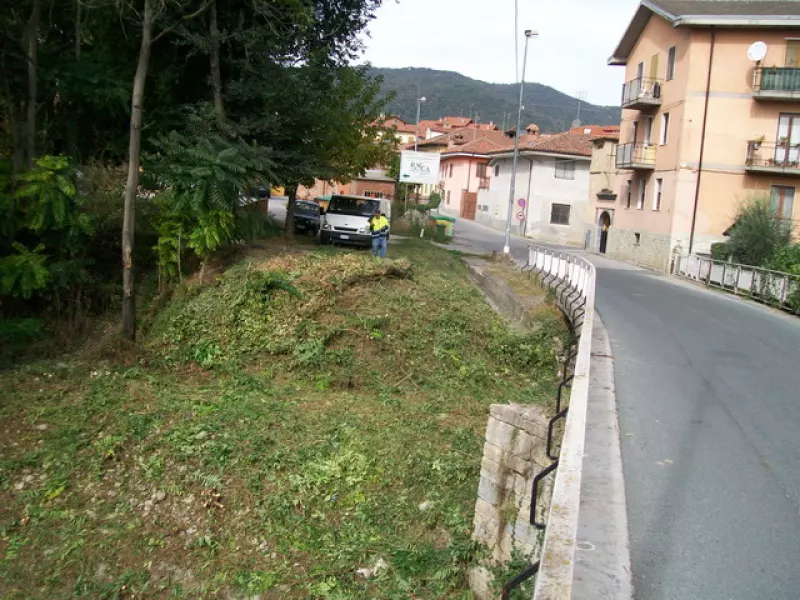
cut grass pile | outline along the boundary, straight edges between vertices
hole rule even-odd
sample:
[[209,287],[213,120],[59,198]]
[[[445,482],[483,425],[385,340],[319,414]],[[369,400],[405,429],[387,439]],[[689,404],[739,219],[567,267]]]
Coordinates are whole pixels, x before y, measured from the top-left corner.
[[566,335],[556,310],[542,314],[543,326],[534,333],[512,333],[466,280],[457,255],[417,241],[391,247],[396,260],[376,262],[365,253],[326,249],[270,254],[233,266],[212,285],[181,288],[149,325],[136,360],[97,362],[79,354],[26,364],[0,374],[0,598],[118,597],[342,598],[470,598],[464,574],[478,551],[469,538],[488,406],[494,402],[545,402],[552,396],[555,364],[554,337]]

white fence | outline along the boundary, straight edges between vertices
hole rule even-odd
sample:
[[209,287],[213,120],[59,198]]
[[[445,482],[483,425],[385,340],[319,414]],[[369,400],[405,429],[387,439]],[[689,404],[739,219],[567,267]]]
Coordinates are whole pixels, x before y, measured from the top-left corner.
[[578,340],[565,430],[558,459],[558,463],[534,595],[535,600],[563,600],[571,597],[580,501],[580,495],[587,413],[596,276],[595,267],[582,258],[536,246],[530,246],[528,268],[539,275],[543,282],[555,288],[561,306],[569,317]]
[[763,303],[771,305],[796,314],[800,314],[800,276],[744,265],[714,260],[696,255],[684,255],[677,258],[674,273],[678,276],[737,294],[746,296]]

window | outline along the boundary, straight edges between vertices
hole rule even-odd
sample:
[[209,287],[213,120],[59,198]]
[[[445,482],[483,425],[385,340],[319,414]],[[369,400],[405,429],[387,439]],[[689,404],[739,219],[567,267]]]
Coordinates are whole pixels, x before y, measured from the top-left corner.
[[384,198],[384,193],[380,192],[372,191],[365,191],[363,195],[366,197],[379,199]]
[[632,187],[633,183],[631,179],[627,181],[626,192],[626,209],[630,209],[631,205],[632,193]]
[[500,172],[500,167],[499,165],[495,165],[494,170],[494,176],[497,177],[499,176]]
[[775,211],[778,218],[786,220],[791,220],[793,216],[793,207],[795,192],[795,188],[787,186],[779,186],[773,185],[770,189],[770,200],[771,206]]
[[782,113],[779,118],[777,138],[777,143],[774,157],[776,165],[781,165],[792,164],[800,162],[800,115]]
[[660,54],[656,54],[651,58],[650,69],[650,77],[651,81],[658,79],[659,74]]
[[665,145],[668,143],[669,135],[669,129],[670,117],[669,113],[663,113],[661,120],[660,145]]
[[639,233],[634,233],[635,239],[634,245],[639,246],[641,242],[641,234]]
[[667,81],[674,79],[675,75],[676,51],[676,47],[674,46],[669,49],[668,54],[666,77]]
[[453,174],[453,166],[452,162],[449,166],[449,173],[448,177],[451,178],[452,178]]
[[787,43],[785,59],[785,67],[797,68],[800,67],[800,40],[787,40]]
[[562,179],[574,180],[574,174],[575,162],[567,159],[556,159],[555,164],[555,178]]
[[571,206],[562,204],[551,204],[551,214],[550,223],[558,225],[569,225]]
[[476,176],[480,178],[484,178],[487,177],[487,166],[485,163],[481,163],[476,165]]
[[451,191],[449,190],[447,190],[446,195],[446,204],[449,205],[450,203]]
[[663,179],[655,179],[655,186],[653,198],[653,210],[658,212],[661,208],[661,203],[663,184]]
[[646,184],[643,179],[638,182],[637,195],[637,209],[640,210],[644,209],[646,190]]
[[640,81],[643,79],[644,73],[644,62],[640,62],[637,66],[637,75],[636,79]]
[[653,117],[646,117],[645,122],[643,143],[647,146],[651,145],[652,132],[654,120]]

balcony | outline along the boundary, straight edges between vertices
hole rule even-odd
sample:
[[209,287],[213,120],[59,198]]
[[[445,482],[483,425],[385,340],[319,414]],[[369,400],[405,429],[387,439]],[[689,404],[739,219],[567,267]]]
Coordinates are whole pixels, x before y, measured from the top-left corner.
[[643,144],[629,143],[618,146],[616,160],[616,166],[619,169],[632,170],[642,170],[651,171],[655,169],[656,155],[656,146]]
[[626,109],[645,111],[659,108],[662,104],[661,95],[662,80],[647,78],[637,78],[623,85],[623,89],[621,105]]
[[778,143],[769,143],[757,141],[748,141],[745,169],[751,173],[759,173],[771,175],[781,175],[800,176],[800,144]]
[[753,98],[761,100],[786,101],[800,100],[800,68],[756,67],[754,71],[753,82]]

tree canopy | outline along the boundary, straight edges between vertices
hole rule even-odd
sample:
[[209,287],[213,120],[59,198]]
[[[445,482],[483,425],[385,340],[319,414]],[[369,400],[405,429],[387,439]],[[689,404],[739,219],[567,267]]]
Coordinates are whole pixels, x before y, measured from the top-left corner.
[[[164,276],[179,276],[181,253],[188,252],[204,261],[210,253],[242,235],[247,218],[239,194],[255,185],[295,187],[319,179],[348,180],[387,160],[389,148],[378,143],[371,125],[388,101],[367,69],[349,66],[363,51],[363,33],[381,0],[18,0],[0,12],[0,212],[3,219],[0,254],[1,309],[16,312],[23,306],[14,300],[28,296],[48,305],[54,292],[53,265],[82,260],[82,281],[88,281],[109,262],[109,244],[123,257],[125,310],[132,319],[135,267],[155,260]],[[105,237],[124,220],[123,235],[114,245]],[[103,256],[94,255],[91,236],[104,236]],[[66,251],[62,237],[66,234],[78,246]]]

